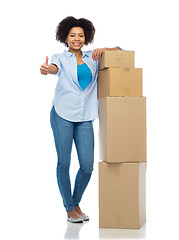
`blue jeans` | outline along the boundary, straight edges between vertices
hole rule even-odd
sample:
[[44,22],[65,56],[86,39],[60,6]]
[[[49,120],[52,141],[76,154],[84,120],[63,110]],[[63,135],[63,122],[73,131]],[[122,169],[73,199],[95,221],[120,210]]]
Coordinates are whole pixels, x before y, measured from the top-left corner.
[[[73,122],[66,120],[62,118],[58,115],[53,107],[51,111],[50,116],[51,125],[53,132],[58,159],[56,172],[57,176],[57,181],[60,192],[63,200],[63,204],[66,210],[69,211],[75,208],[75,206],[79,206],[79,203],[86,188],[89,182],[93,170],[94,156],[94,135],[92,121],[78,122]],[[75,144],[79,161],[80,167],[76,175],[74,188],[72,195],[71,188],[71,184],[69,171],[71,159],[71,155],[73,139]]]

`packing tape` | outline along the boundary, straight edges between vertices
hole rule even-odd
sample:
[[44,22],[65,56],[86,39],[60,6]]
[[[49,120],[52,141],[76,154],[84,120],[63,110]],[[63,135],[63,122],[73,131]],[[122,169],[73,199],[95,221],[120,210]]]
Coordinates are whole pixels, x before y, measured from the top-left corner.
[[114,169],[114,173],[115,177],[119,177],[120,175],[120,162],[119,164],[118,162],[119,165],[116,164],[118,163],[112,163],[115,165],[113,165]]
[[123,57],[121,55],[121,51],[117,50],[117,54],[119,58]]

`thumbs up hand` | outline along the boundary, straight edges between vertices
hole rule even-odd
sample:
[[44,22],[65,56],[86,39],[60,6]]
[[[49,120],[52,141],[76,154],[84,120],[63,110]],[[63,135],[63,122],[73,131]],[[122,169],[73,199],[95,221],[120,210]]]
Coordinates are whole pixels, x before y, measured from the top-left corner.
[[46,56],[46,62],[45,63],[41,65],[40,70],[42,75],[47,75],[49,73],[48,70],[49,67],[48,62],[48,56]]

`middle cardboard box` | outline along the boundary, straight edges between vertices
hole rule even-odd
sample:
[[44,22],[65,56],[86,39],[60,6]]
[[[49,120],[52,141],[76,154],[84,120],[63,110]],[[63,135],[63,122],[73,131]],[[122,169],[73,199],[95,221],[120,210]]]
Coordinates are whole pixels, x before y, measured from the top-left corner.
[[99,154],[100,160],[111,163],[112,162],[116,163],[119,162],[146,162],[146,97],[105,97],[99,99]]
[[98,99],[108,96],[142,96],[142,68],[117,68],[112,67],[99,71],[98,76]]

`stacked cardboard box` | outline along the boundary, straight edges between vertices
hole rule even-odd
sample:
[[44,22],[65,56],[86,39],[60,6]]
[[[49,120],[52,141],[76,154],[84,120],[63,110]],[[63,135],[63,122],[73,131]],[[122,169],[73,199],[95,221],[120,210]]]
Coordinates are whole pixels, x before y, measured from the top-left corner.
[[146,98],[142,96],[142,68],[134,68],[135,51],[105,51],[102,56],[101,60],[99,64],[98,83],[99,115],[99,149],[101,162],[99,162],[99,228],[140,228],[146,220]]

